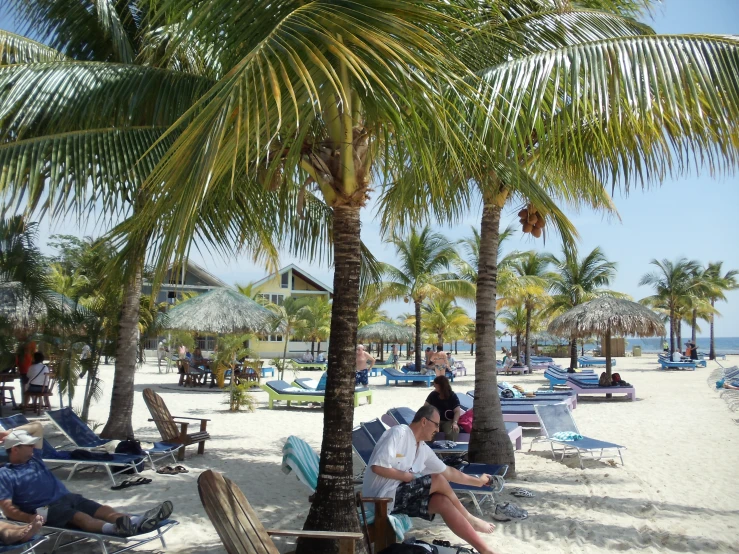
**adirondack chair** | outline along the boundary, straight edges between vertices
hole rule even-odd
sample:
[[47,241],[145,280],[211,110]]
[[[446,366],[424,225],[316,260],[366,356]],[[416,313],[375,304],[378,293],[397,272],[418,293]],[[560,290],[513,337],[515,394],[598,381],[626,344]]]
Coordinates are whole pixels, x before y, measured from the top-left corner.
[[270,536],[281,536],[313,538],[339,541],[339,554],[353,554],[355,550],[355,542],[363,538],[363,533],[345,532],[271,530],[265,529],[254,511],[238,486],[218,472],[207,470],[198,477],[198,490],[201,501],[228,554],[280,554]]
[[[163,442],[184,445],[178,452],[178,460],[184,460],[186,446],[198,443],[198,454],[204,454],[205,443],[210,437],[206,429],[209,419],[193,418],[178,416],[172,416],[162,398],[151,389],[147,388],[143,392],[144,399],[152,417],[149,421],[153,421],[159,430]],[[200,432],[188,433],[189,422],[177,421],[182,419],[200,421]]]

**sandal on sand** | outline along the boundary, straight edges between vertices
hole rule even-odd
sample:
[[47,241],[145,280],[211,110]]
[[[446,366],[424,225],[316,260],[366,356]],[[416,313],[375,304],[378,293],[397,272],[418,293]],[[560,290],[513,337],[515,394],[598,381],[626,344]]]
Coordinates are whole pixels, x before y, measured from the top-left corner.
[[189,470],[185,468],[185,467],[181,465],[178,465],[173,468],[176,472],[177,473],[189,473]]
[[159,474],[166,475],[175,475],[179,473],[176,469],[170,466],[166,466],[161,468],[157,469],[157,473]]
[[496,504],[495,515],[501,515],[517,519],[524,519],[528,518],[528,512],[519,508],[514,504],[510,503],[506,503],[502,504]]
[[534,493],[526,489],[520,488],[516,488],[511,491],[511,495],[518,497],[526,497],[531,498],[535,497]]
[[152,482],[152,480],[144,477],[140,477],[136,479],[128,479],[124,481],[118,485],[111,487],[111,490],[121,490],[135,486],[140,485],[148,484]]

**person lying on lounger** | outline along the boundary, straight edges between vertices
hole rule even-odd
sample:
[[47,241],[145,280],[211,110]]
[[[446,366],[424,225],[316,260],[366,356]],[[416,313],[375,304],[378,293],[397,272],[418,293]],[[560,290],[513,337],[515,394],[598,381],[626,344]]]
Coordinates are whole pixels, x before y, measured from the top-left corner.
[[64,485],[45,465],[40,455],[43,438],[41,426],[32,429],[33,435],[23,429],[0,431],[0,436],[10,462],[0,469],[0,508],[7,518],[16,521],[37,525],[40,515],[42,522],[54,527],[74,527],[85,531],[127,537],[149,532],[157,528],[160,522],[168,518],[172,512],[172,503],[167,501],[141,515],[126,514],[112,508],[69,492]]
[[362,494],[366,497],[388,497],[394,499],[388,506],[390,514],[406,514],[412,517],[419,517],[430,521],[439,513],[452,532],[470,544],[481,554],[494,554],[493,550],[487,546],[478,533],[492,533],[496,526],[470,514],[458,499],[449,482],[481,487],[490,483],[491,477],[485,473],[479,477],[465,474],[450,466],[446,466],[434,453],[424,441],[430,441],[439,430],[440,418],[438,410],[430,405],[424,405],[416,413],[410,425],[397,425],[386,431],[375,446],[365,473]]
[[723,388],[728,389],[735,390],[739,390],[739,380],[734,380],[730,383],[724,382],[723,387]]

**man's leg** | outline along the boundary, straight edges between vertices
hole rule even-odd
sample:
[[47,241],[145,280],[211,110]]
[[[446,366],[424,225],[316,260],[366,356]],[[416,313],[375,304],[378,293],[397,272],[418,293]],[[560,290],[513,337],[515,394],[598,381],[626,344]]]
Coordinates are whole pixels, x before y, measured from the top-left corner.
[[491,533],[496,529],[494,525],[470,514],[461,503],[445,477],[439,474],[433,474],[432,479],[431,488],[432,500],[434,495],[439,494],[447,497],[451,503],[469,523],[476,531],[487,533]]
[[495,552],[486,545],[471,524],[447,496],[438,493],[432,495],[430,499],[428,509],[430,514],[439,514],[443,519],[446,524],[453,533],[471,545],[481,554],[495,554]]
[[19,543],[27,542],[40,530],[43,525],[43,519],[37,515],[33,522],[25,525],[15,525],[4,521],[0,521],[0,542],[4,545],[9,545]]

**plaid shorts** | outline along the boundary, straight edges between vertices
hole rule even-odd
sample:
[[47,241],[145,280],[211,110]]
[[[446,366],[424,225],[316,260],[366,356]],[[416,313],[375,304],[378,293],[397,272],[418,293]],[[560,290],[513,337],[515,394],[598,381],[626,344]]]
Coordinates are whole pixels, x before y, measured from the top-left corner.
[[369,373],[367,369],[359,371],[356,371],[355,382],[355,386],[368,386]]
[[432,480],[431,475],[424,475],[406,483],[401,483],[396,490],[394,506],[391,514],[399,513],[406,514],[411,517],[417,517],[432,521],[436,514],[429,514],[428,509],[431,494],[430,491]]

